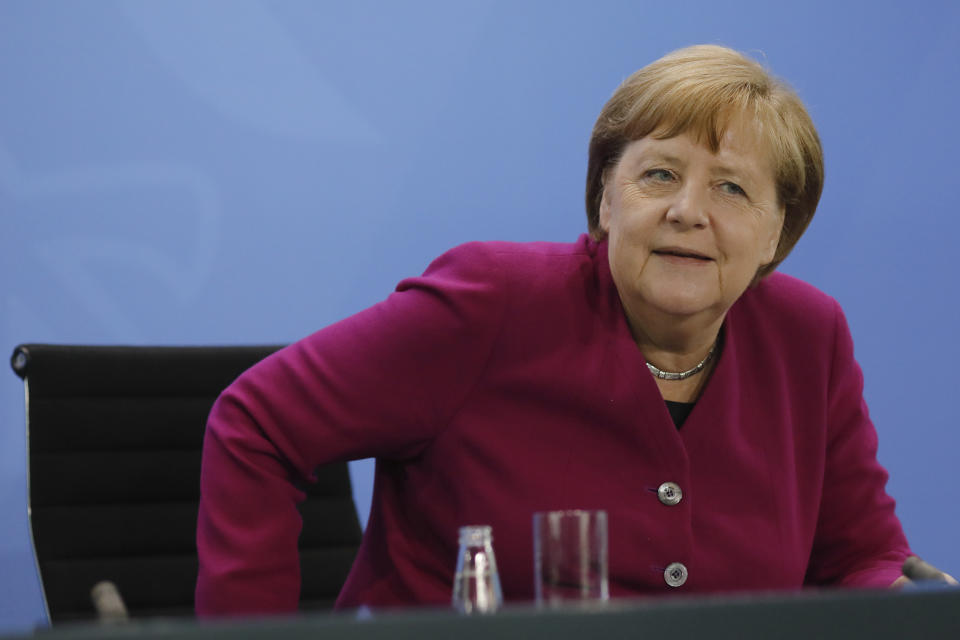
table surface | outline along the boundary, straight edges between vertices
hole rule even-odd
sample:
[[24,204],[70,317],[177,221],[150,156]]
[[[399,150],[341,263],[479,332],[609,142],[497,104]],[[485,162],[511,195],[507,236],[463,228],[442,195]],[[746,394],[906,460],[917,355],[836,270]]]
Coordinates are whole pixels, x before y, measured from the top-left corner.
[[340,638],[352,640],[422,638],[549,638],[553,640],[581,638],[709,638],[713,640],[763,638],[791,639],[924,638],[960,638],[960,589],[903,591],[827,591],[790,594],[653,598],[610,602],[606,607],[581,610],[539,610],[532,606],[512,606],[487,616],[461,616],[448,609],[425,609],[375,613],[359,617],[351,612],[276,618],[206,622],[190,620],[155,620],[114,625],[65,625],[36,630],[35,634],[0,636],[0,640],[31,638],[49,640],[86,640],[96,638],[116,640],[210,640],[229,639],[254,640]]

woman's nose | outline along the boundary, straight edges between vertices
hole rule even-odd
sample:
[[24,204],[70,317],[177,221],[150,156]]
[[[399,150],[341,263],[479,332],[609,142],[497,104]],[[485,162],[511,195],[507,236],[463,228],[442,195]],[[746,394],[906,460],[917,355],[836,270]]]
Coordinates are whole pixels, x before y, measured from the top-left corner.
[[688,183],[676,192],[676,197],[670,205],[665,219],[673,225],[683,228],[702,228],[708,225],[707,205],[708,195],[705,189],[699,188],[695,185]]

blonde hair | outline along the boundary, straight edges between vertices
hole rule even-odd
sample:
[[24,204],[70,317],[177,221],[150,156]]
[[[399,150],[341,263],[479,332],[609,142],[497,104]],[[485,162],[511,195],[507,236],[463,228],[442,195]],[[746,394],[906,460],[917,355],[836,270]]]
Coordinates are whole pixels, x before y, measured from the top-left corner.
[[616,165],[627,143],[650,135],[663,139],[690,132],[715,153],[726,129],[734,118],[743,117],[756,125],[758,134],[772,161],[779,204],[784,207],[784,225],[773,261],[759,269],[755,281],[770,273],[790,252],[811,221],[822,191],[824,176],[822,147],[814,125],[802,102],[790,87],[773,76],[759,63],[729,48],[712,45],[699,45],[676,50],[634,73],[619,86],[602,110],[593,129],[590,143],[586,190],[586,206],[590,233],[597,240],[606,236],[598,223],[605,171]]

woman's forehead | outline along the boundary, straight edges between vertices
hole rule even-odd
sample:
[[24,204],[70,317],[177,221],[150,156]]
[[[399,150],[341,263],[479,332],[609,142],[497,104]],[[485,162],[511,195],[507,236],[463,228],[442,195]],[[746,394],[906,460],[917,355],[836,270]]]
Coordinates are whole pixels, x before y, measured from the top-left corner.
[[690,162],[692,156],[707,158],[714,164],[722,167],[726,165],[731,170],[759,172],[773,174],[772,154],[767,143],[753,126],[746,126],[739,123],[732,123],[721,133],[716,149],[712,148],[703,135],[697,135],[697,131],[688,131],[664,138],[662,133],[655,132],[648,136],[628,143],[621,158],[625,161],[653,158],[681,163]]

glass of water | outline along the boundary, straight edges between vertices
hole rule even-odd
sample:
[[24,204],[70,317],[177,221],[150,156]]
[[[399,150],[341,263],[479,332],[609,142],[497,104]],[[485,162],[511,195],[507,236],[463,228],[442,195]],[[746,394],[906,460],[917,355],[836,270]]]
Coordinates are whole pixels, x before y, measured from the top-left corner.
[[602,603],[609,599],[608,568],[607,515],[603,510],[566,510],[535,513],[533,517],[534,566],[534,580],[537,605],[553,607]]

